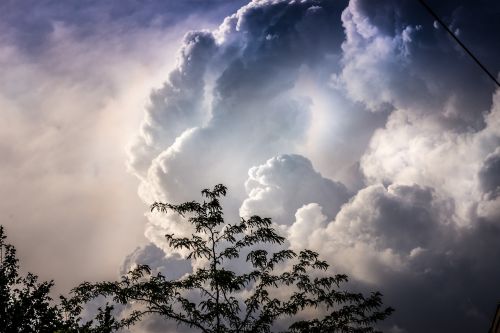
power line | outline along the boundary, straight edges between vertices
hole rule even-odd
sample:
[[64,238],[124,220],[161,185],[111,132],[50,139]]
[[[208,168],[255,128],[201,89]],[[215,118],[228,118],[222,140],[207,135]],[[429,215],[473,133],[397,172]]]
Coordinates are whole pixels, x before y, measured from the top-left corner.
[[426,9],[435,19],[453,38],[469,55],[481,68],[496,84],[496,85],[500,87],[500,83],[495,77],[477,58],[460,40],[448,27],[440,18],[427,4],[424,0],[418,0],[422,6],[426,8]]

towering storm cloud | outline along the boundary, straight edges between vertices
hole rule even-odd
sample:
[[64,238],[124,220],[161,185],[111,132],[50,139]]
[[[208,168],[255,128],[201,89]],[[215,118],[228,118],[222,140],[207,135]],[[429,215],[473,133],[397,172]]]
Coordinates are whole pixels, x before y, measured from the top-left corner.
[[[397,310],[385,329],[394,332],[417,332],[468,331],[486,328],[497,298],[500,269],[494,262],[500,256],[499,191],[500,95],[494,93],[493,86],[415,1],[385,1],[375,4],[369,1],[253,1],[225,19],[218,29],[188,33],[179,55],[178,66],[161,89],[153,92],[140,132],[131,149],[130,166],[141,180],[140,193],[145,202],[189,200],[201,188],[220,182],[229,186],[231,197],[225,201],[229,219],[256,214],[272,217],[286,234],[291,248],[312,248],[330,260],[337,270],[348,273],[358,287],[380,289]],[[177,255],[164,244],[163,235],[168,232],[189,233],[177,217],[151,214],[146,233],[147,237],[165,251],[170,260]],[[456,6],[450,2],[439,5],[458,35],[465,37],[480,33],[471,22],[485,12],[474,10],[471,18],[463,13],[474,4],[466,3]],[[473,45],[490,62],[492,43],[486,39]],[[485,15],[484,24],[499,30],[491,15]]]

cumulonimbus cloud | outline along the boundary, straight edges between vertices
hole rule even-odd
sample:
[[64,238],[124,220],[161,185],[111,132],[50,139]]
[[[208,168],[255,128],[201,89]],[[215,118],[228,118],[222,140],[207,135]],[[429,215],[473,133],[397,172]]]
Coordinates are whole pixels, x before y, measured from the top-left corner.
[[[415,6],[406,2],[384,1],[384,6],[375,7],[369,1],[353,0],[348,2],[306,1],[253,1],[225,19],[217,30],[188,33],[177,65],[162,88],[154,92],[139,134],[130,152],[130,168],[141,178],[140,195],[145,202],[162,201],[179,202],[191,199],[202,188],[221,182],[229,186],[231,196],[226,201],[228,219],[257,214],[272,217],[288,237],[290,248],[308,247],[321,253],[339,270],[348,273],[360,288],[381,289],[398,311],[386,325],[395,332],[439,332],[448,327],[463,331],[487,325],[489,311],[496,301],[488,290],[493,290],[500,274],[493,262],[500,252],[493,236],[500,234],[498,193],[500,98],[489,83],[480,81],[480,73],[460,69],[468,63],[433,26],[432,20],[406,19]],[[145,235],[171,258],[178,256],[168,248],[162,238],[165,233],[189,234],[190,230],[176,216],[151,214]],[[339,168],[350,168],[353,159],[359,163],[354,187],[348,187],[324,174],[334,174],[321,155],[337,160]],[[352,132],[322,130],[320,137],[315,131],[324,119],[333,119],[352,116]],[[453,80],[436,81],[436,77],[448,75],[450,70],[436,67],[434,62],[454,66]],[[374,112],[385,123],[375,131],[369,117]],[[311,148],[311,142],[333,141],[320,150]],[[467,26],[467,18],[458,17],[457,21]],[[432,61],[426,52],[433,44]],[[134,258],[153,258],[135,253]],[[472,77],[481,82],[473,88]]]

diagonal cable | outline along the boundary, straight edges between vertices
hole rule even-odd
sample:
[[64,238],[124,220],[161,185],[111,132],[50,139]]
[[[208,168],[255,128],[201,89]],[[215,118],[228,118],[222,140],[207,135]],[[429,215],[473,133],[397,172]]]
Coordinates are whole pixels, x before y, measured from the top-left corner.
[[495,77],[478,59],[460,40],[448,27],[441,19],[429,6],[424,0],[418,0],[422,6],[426,8],[426,9],[434,18],[452,37],[467,53],[481,68],[496,84],[496,85],[500,87],[500,83]]

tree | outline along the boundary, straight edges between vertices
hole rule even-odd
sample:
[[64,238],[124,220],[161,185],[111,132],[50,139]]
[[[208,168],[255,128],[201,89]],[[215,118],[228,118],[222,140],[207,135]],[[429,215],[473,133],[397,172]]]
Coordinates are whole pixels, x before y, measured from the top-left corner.
[[38,277],[30,272],[24,277],[19,276],[19,263],[16,257],[16,251],[14,247],[6,242],[6,237],[3,226],[0,226],[0,327],[3,332],[53,332],[64,327],[64,322],[62,312],[56,305],[52,304],[52,300],[49,294],[50,290],[54,284],[53,281],[43,282],[38,282]]
[[[177,237],[171,234],[165,236],[172,249],[184,249],[188,251],[187,260],[202,260],[206,265],[177,280],[170,280],[160,273],[152,274],[150,267],[142,264],[116,282],[84,283],[74,289],[74,302],[83,303],[99,296],[111,297],[116,303],[133,305],[133,311],[116,322],[115,329],[132,325],[148,314],[155,314],[204,333],[252,333],[270,332],[278,319],[288,319],[291,323],[285,332],[291,333],[308,332],[376,332],[373,325],[389,316],[394,309],[388,308],[380,310],[382,306],[381,294],[377,291],[368,296],[340,290],[340,285],[347,281],[347,275],[325,275],[329,265],[324,261],[319,260],[317,253],[306,249],[298,253],[285,248],[271,254],[257,245],[278,246],[284,243],[285,238],[277,234],[270,219],[253,216],[233,224],[225,223],[219,198],[226,195],[226,187],[217,184],[212,190],[204,189],[201,194],[208,200],[201,202],[192,201],[180,204],[154,203],[150,208],[161,212],[174,211],[182,216],[194,226],[195,233],[189,237]],[[241,254],[246,254],[247,272],[239,274],[227,269],[229,262],[242,259]],[[306,309],[316,309],[324,314],[319,318],[311,319],[296,319]],[[279,296],[284,291],[288,292],[286,297]]]
[[19,261],[16,256],[16,250],[14,246],[6,242],[7,237],[3,228],[0,224],[0,332],[18,333],[67,333],[71,332],[92,333],[111,333],[116,327],[116,322],[111,315],[113,307],[109,305],[98,309],[95,320],[82,323],[79,316],[83,309],[82,304],[65,298],[61,296],[61,304],[55,303],[50,296],[51,289],[54,285],[54,280],[38,282],[38,276],[29,272],[25,277],[19,275]]

